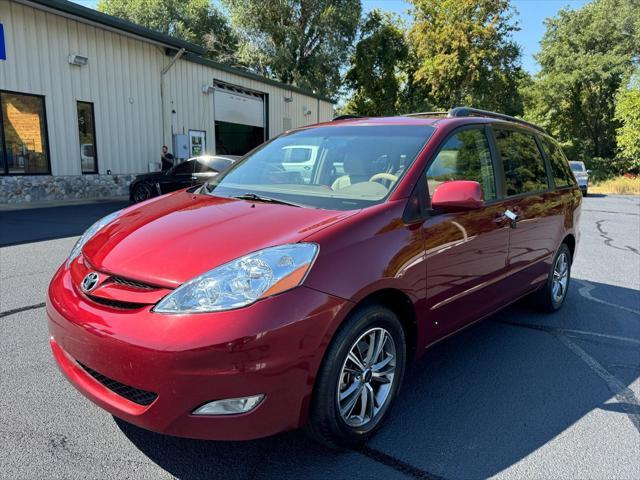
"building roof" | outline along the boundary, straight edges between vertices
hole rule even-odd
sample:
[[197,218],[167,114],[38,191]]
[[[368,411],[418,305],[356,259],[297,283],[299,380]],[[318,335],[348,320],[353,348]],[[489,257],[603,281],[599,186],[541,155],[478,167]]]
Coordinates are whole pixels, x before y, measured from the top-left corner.
[[153,30],[123,19],[100,12],[66,0],[28,0],[29,3],[39,5],[53,11],[72,16],[113,29],[128,33],[177,49],[184,49],[188,53],[182,57],[187,60],[231,73],[247,78],[276,86],[335,104],[335,100],[325,96],[316,94],[296,86],[270,79],[251,72],[217,62],[205,57],[207,50],[200,46],[160,32]]

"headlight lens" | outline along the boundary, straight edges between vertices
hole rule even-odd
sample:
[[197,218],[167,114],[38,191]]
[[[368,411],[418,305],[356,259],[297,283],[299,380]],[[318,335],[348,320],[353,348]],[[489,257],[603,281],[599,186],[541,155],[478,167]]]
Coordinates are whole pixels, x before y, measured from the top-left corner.
[[74,246],[68,259],[67,258],[66,267],[68,268],[73,260],[79,256],[84,245],[99,231],[119,216],[122,210],[119,210],[108,215],[102,218],[89,227],[83,234]]
[[163,313],[193,313],[222,311],[247,306],[260,299],[280,293],[300,285],[317,256],[318,246],[312,243],[299,243],[268,248],[250,254],[220,266],[182,285],[158,303],[153,311]]

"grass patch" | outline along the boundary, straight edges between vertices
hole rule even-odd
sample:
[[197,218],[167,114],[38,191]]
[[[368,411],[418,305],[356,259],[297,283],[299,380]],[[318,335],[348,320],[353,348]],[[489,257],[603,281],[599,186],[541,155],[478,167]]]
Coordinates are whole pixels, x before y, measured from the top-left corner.
[[640,177],[628,175],[630,176],[621,176],[595,183],[589,186],[589,192],[592,193],[629,195],[640,195]]

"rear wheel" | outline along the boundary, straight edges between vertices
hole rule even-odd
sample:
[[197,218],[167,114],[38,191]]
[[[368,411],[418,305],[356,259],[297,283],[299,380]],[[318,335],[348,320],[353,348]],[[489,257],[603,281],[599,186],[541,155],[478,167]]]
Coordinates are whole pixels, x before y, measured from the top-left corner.
[[138,203],[147,200],[153,196],[153,191],[151,187],[146,183],[139,183],[134,187],[133,194],[133,202]]
[[310,437],[332,448],[341,447],[351,448],[364,443],[379,427],[388,414],[399,389],[404,374],[406,359],[406,344],[404,331],[396,315],[384,306],[372,305],[356,311],[337,333],[326,353],[324,361],[316,381],[309,422],[305,428]]
[[567,245],[563,243],[556,253],[552,265],[547,281],[542,289],[536,292],[536,304],[545,311],[554,312],[558,310],[562,307],[568,291],[570,279],[572,256],[570,250]]

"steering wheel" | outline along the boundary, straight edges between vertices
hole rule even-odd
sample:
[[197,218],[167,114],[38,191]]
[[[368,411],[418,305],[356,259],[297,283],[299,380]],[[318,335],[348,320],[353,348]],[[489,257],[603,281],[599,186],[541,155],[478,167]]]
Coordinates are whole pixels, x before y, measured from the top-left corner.
[[397,176],[390,173],[377,173],[372,176],[368,181],[373,182],[381,180],[386,180],[391,182],[390,185],[394,183],[398,180]]

